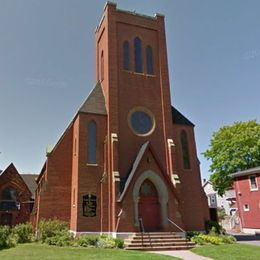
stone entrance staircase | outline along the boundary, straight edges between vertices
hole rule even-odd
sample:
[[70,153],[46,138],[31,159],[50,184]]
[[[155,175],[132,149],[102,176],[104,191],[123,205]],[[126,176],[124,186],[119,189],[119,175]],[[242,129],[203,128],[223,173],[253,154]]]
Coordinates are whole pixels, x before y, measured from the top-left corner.
[[126,249],[131,250],[147,250],[151,251],[160,250],[185,250],[193,248],[195,244],[180,236],[173,232],[146,232],[144,233],[137,233],[132,237],[125,240],[125,243]]

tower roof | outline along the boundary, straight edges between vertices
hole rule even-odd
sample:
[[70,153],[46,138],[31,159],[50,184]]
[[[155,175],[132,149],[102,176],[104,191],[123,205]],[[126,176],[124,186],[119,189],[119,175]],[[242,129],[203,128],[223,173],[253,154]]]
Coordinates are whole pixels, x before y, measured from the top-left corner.
[[82,105],[79,110],[79,112],[90,113],[106,115],[107,113],[105,104],[105,100],[100,82],[98,82],[85,101]]
[[172,114],[172,119],[174,124],[181,124],[185,125],[196,126],[193,123],[177,110],[175,107],[171,106]]

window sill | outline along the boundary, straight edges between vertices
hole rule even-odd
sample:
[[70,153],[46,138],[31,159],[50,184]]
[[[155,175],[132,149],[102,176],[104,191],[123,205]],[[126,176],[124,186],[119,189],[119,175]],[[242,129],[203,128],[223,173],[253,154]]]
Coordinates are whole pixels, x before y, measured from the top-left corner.
[[97,164],[93,164],[87,163],[87,166],[93,167],[97,167],[99,165]]
[[123,69],[123,72],[131,74],[140,75],[145,76],[150,78],[154,78],[157,76],[154,74],[150,74],[146,73],[148,74],[141,72],[137,72],[129,70],[127,70]]
[[253,192],[258,191],[258,188],[253,189],[249,188],[251,189],[249,190]]

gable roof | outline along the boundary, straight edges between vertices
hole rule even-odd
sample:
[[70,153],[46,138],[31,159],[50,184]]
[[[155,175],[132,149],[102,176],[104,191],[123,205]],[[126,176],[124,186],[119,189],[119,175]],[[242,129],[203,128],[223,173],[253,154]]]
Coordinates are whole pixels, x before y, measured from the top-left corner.
[[121,194],[119,198],[119,201],[123,201],[122,200],[133,178],[137,168],[138,167],[145,152],[146,151],[149,144],[149,141],[148,141],[142,145],[139,151],[133,164],[132,169],[129,175],[125,184],[125,186],[122,193]]
[[26,186],[27,190],[31,193],[32,197],[34,195],[34,191],[33,193],[30,188],[29,188],[27,184],[20,173],[18,171],[13,163],[11,163],[5,170],[0,173],[0,177],[9,172],[12,174],[14,173],[14,174],[18,175],[22,183]]
[[93,113],[98,114],[107,115],[106,107],[105,104],[105,100],[100,82],[98,82],[85,101],[82,105],[79,110],[79,112],[89,113]]
[[34,198],[35,191],[37,187],[37,185],[36,180],[39,175],[35,174],[22,174],[20,175],[29,189],[31,193],[33,198]]
[[128,190],[133,179],[137,169],[141,162],[145,153],[148,149],[149,148],[155,160],[161,171],[161,172],[165,179],[167,185],[170,185],[170,187],[172,190],[177,200],[180,201],[178,194],[176,192],[175,188],[172,184],[172,182],[170,178],[166,173],[152,148],[149,141],[146,141],[141,147],[138,152],[134,162],[130,173],[126,181],[123,191],[120,196],[118,200],[118,202],[121,202],[123,199]]
[[239,171],[235,173],[230,174],[231,177],[234,177],[247,176],[247,175],[259,173],[260,175],[260,166],[252,168],[246,170],[240,171]]
[[194,127],[195,125],[188,119],[175,108],[176,107],[171,106],[172,118],[173,123],[176,124],[180,124],[189,125]]

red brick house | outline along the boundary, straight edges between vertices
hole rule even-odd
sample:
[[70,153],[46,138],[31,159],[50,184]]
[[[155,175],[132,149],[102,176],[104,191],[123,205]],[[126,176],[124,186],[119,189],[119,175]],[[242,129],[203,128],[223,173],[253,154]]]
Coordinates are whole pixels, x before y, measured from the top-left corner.
[[139,231],[141,221],[146,231],[180,231],[171,223],[173,222],[185,230],[204,230],[204,221],[208,219],[207,199],[201,187],[201,180],[194,135],[194,125],[171,105],[170,87],[169,82],[164,16],[159,14],[152,17],[118,9],[115,4],[107,2],[103,16],[96,30],[96,85],[83,104],[53,149],[48,155],[37,182],[34,222],[36,226],[41,218],[58,218],[68,222],[71,231],[75,233],[90,232],[129,233]]
[[241,228],[243,232],[251,234],[260,233],[260,166],[246,170],[237,172],[231,175],[234,179],[234,186],[236,193],[236,199]]
[[30,222],[30,215],[33,204],[34,196],[34,191],[36,187],[35,179],[37,175],[30,174],[20,175],[19,173],[13,164],[10,164],[4,171],[0,172],[0,225],[6,225],[13,226],[20,223]]

